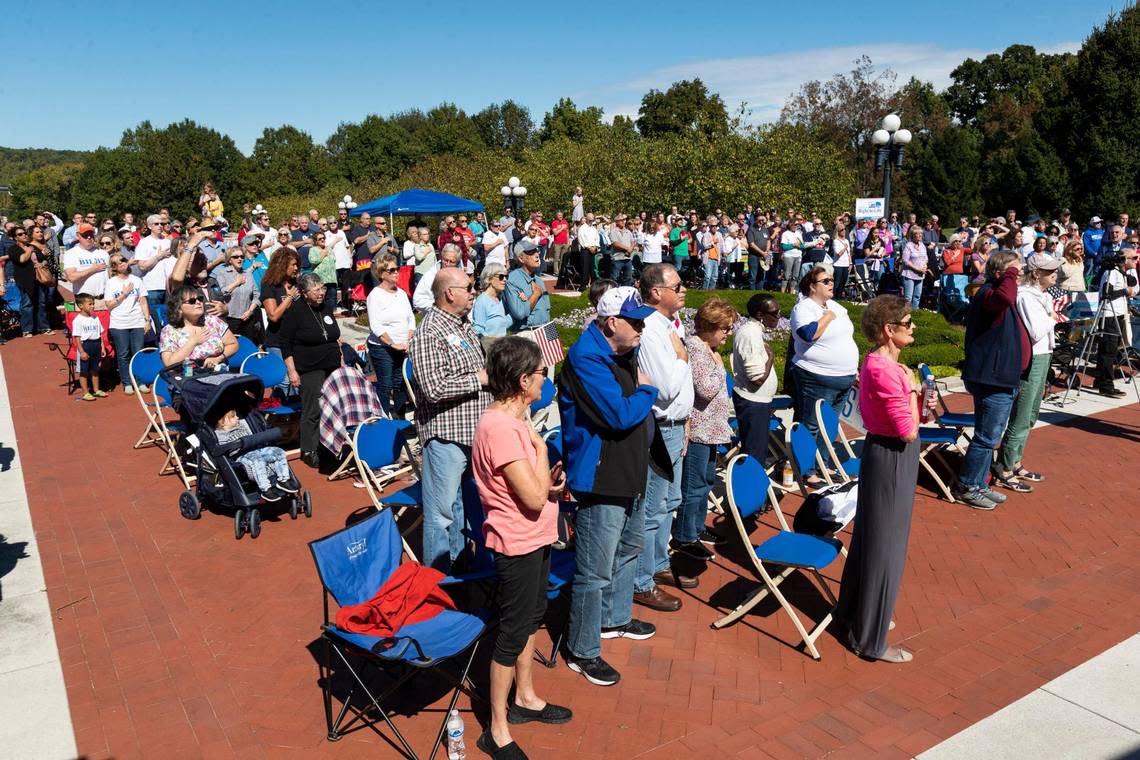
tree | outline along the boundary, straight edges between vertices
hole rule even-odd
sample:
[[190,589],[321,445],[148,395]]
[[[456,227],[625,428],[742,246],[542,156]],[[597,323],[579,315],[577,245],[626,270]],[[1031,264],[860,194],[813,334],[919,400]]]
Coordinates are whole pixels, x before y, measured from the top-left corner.
[[415,144],[409,131],[400,124],[377,115],[369,115],[359,124],[342,123],[327,142],[327,148],[337,173],[350,183],[356,184],[386,179],[397,176],[408,167],[424,157],[421,148]]
[[535,126],[528,109],[509,99],[499,104],[491,104],[471,117],[484,144],[491,148],[505,151],[516,156],[525,148],[531,145],[535,135]]
[[538,142],[543,143],[560,138],[567,138],[577,143],[595,136],[602,126],[603,109],[592,106],[579,110],[570,98],[562,98],[544,117],[538,136]]
[[62,163],[42,166],[20,175],[11,181],[10,190],[13,206],[13,217],[30,217],[39,211],[50,210],[64,218],[71,207],[71,197],[72,187],[84,165],[80,163]]
[[332,172],[331,162],[326,151],[314,143],[310,135],[286,124],[278,128],[266,128],[255,144],[250,159],[251,183],[259,197],[292,193],[308,193],[317,191],[330,180]]
[[674,83],[665,93],[652,88],[642,99],[636,126],[642,136],[651,138],[667,135],[693,136],[698,135],[711,138],[728,132],[728,116],[723,102],[718,94],[710,94],[702,81],[697,78]]

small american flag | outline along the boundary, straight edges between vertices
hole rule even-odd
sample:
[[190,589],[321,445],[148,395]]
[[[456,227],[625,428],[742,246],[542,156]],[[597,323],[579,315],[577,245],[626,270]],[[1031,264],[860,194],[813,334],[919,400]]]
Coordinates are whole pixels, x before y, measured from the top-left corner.
[[546,366],[554,366],[566,357],[554,322],[549,322],[541,326],[534,328],[534,336],[539,346]]
[[1058,316],[1058,322],[1068,322],[1069,320],[1065,313],[1072,300],[1071,294],[1055,285],[1047,290],[1048,294],[1053,298],[1053,310]]

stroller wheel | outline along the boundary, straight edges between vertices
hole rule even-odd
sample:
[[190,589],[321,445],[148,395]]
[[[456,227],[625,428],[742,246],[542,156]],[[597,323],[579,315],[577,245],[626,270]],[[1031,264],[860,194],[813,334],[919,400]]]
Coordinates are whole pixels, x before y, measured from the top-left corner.
[[261,524],[260,513],[258,509],[252,508],[249,513],[248,520],[248,528],[251,538],[255,539],[260,535],[261,529]]
[[303,512],[306,518],[311,518],[312,514],[312,501],[310,492],[304,491],[301,496]]
[[291,519],[296,520],[299,513],[300,498],[295,495],[290,498],[289,512]]
[[201,513],[201,506],[196,496],[193,492],[186,490],[181,493],[179,497],[179,506],[180,512],[184,518],[192,520],[200,519]]
[[246,526],[245,519],[245,511],[241,509],[237,509],[234,515],[234,531],[235,539],[240,540],[244,534]]

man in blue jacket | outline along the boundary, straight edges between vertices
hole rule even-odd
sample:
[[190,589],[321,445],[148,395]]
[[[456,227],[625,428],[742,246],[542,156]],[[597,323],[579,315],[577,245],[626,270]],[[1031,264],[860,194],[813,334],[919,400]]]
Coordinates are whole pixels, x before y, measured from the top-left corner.
[[557,379],[567,485],[577,501],[576,534],[576,566],[570,615],[568,666],[594,684],[608,686],[617,683],[621,675],[601,658],[601,639],[623,637],[644,641],[656,633],[654,625],[632,618],[634,579],[644,536],[643,496],[651,455],[662,470],[671,466],[651,410],[658,393],[638,366],[638,348],[645,319],[654,313],[633,287],[617,287],[605,293],[597,305],[597,317],[570,350]]
[[1093,216],[1090,220],[1088,229],[1084,232],[1081,238],[1085,253],[1084,268],[1087,281],[1095,272],[1100,253],[1101,244],[1106,233],[1100,216]]

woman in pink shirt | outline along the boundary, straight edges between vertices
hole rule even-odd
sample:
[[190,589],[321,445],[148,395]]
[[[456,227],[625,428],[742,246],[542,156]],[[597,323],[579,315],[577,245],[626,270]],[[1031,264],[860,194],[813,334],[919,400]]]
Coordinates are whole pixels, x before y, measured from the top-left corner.
[[846,644],[862,658],[896,663],[911,662],[914,654],[898,646],[888,645],[886,640],[905,563],[918,469],[919,392],[908,368],[898,362],[900,350],[913,342],[913,324],[909,302],[901,297],[885,295],[868,302],[861,319],[861,328],[866,338],[877,345],[865,358],[859,380],[859,407],[868,435],[864,443],[854,532],[843,574],[835,619],[846,632]]
[[[490,675],[491,722],[476,745],[492,757],[524,756],[513,740],[508,726],[533,721],[554,724],[566,723],[572,718],[570,709],[545,702],[533,691],[532,672],[535,634],[544,618],[552,543],[557,539],[558,496],[566,483],[560,464],[550,468],[546,444],[525,418],[529,405],[541,397],[546,368],[536,342],[512,335],[494,342],[486,358],[487,387],[495,400],[481,416],[473,437],[472,468],[485,515],[484,530],[486,547],[493,553],[498,581],[499,629],[493,652]],[[511,683],[516,684],[515,702],[507,706]]]

